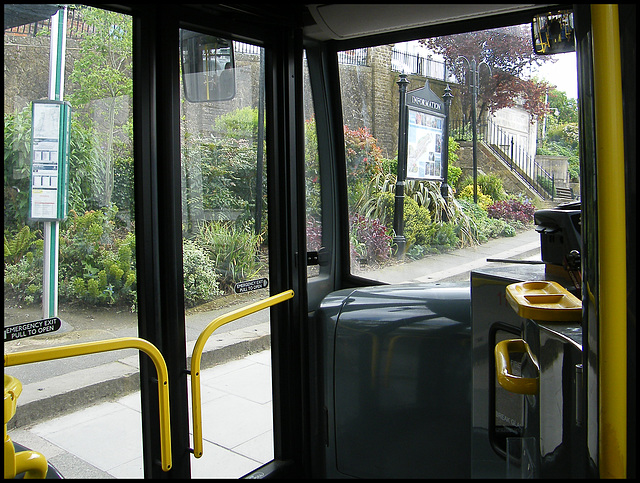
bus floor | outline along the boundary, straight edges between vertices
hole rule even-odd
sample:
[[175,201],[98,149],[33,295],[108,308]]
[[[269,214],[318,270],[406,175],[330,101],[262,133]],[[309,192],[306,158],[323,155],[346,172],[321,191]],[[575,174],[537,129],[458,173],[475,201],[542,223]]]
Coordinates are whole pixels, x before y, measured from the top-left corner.
[[[239,360],[232,361],[203,370],[201,378],[203,440],[203,456],[197,459],[191,455],[191,473],[193,478],[238,478],[273,459],[271,364],[270,350],[264,350]],[[66,478],[143,478],[141,415],[140,410],[140,392],[135,392],[114,401],[106,402],[28,427],[18,428],[9,432],[13,440],[44,455],[51,464]],[[191,404],[189,400],[189,414],[191,419]],[[191,448],[194,443],[190,435]]]

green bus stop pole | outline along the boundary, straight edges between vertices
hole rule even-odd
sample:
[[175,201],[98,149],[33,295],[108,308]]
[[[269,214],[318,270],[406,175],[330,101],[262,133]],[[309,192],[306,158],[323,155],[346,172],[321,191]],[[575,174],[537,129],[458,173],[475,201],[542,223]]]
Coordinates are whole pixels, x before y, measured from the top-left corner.
[[[59,249],[59,221],[44,221],[43,273],[43,292],[42,297],[44,318],[57,317],[58,309],[58,271]],[[51,27],[49,93],[49,99],[63,101],[66,39],[67,6],[59,10],[51,19]]]

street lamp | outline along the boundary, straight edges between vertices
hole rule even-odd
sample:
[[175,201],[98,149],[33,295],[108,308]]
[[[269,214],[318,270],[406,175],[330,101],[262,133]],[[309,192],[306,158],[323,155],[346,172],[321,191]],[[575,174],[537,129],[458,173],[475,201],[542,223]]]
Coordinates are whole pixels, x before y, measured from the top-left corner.
[[473,56],[471,62],[464,56],[459,56],[455,59],[454,64],[460,59],[466,60],[471,75],[470,82],[470,86],[472,90],[472,119],[473,141],[473,181],[474,203],[477,203],[477,132],[476,125],[477,121],[476,116],[477,92],[479,77],[478,75],[480,66],[483,64],[488,68],[491,76],[491,67],[484,61],[483,61],[476,65],[476,61],[475,56]]
[[406,74],[401,73],[397,82],[399,89],[399,123],[398,146],[398,158],[395,194],[394,215],[393,226],[395,234],[393,241],[397,248],[396,255],[398,258],[402,258],[406,247],[406,239],[403,234],[404,222],[403,218],[404,206],[404,191],[406,175],[407,151],[407,141],[405,117],[406,101],[406,92],[409,82]]

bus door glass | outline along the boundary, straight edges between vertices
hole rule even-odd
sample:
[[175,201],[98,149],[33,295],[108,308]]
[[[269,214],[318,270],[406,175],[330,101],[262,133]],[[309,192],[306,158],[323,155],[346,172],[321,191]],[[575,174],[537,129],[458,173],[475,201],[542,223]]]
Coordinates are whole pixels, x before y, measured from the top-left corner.
[[[182,185],[184,295],[187,339],[187,355],[191,356],[199,335],[218,317],[240,307],[269,297],[268,239],[264,110],[264,53],[261,47],[181,30],[182,75],[180,125]],[[201,400],[203,455],[191,461],[192,476],[238,478],[273,459],[272,400],[269,310],[265,309],[221,326],[208,338],[201,357]],[[205,66],[196,74],[190,66],[200,62]],[[198,54],[189,49],[195,45],[201,48]]]
[[[52,5],[5,5],[4,58],[4,228],[5,242],[4,285],[4,327],[34,322],[27,331],[13,331],[4,345],[5,354],[138,335],[136,251],[134,208],[134,161],[132,119],[132,20],[130,16],[87,6],[70,6],[51,9]],[[138,350],[129,349],[7,367],[4,372],[17,378],[23,386],[15,417],[28,423],[51,444],[70,450],[65,444],[80,440],[100,428],[106,428],[95,445],[77,445],[75,455],[93,465],[92,471],[124,476],[97,453],[108,450],[111,437],[126,441],[130,451],[123,457],[141,470],[125,476],[142,477],[141,428],[140,410],[118,406],[133,423],[126,430],[105,423],[105,411],[78,424],[66,422],[67,413],[84,410],[89,403],[103,402],[136,390],[120,383],[116,392],[106,384],[110,380],[121,381],[120,376],[138,380]],[[32,131],[32,102],[50,106],[49,101],[62,101],[70,105],[69,156],[63,161],[47,136],[39,137],[37,132],[58,133],[44,128],[52,119],[48,117]],[[66,217],[54,220],[44,210],[29,210],[30,201],[44,200],[54,190],[66,190]],[[52,403],[50,398],[69,389],[70,383],[79,394],[90,384],[96,399],[80,396],[75,400]],[[60,319],[60,329],[49,333],[47,320]],[[85,477],[88,473],[65,471],[64,477]],[[48,457],[52,455],[48,447],[31,447]],[[49,256],[49,277],[45,277],[44,256]],[[31,414],[20,402],[31,401]],[[127,369],[114,376],[113,366]],[[10,22],[14,15],[23,22]]]

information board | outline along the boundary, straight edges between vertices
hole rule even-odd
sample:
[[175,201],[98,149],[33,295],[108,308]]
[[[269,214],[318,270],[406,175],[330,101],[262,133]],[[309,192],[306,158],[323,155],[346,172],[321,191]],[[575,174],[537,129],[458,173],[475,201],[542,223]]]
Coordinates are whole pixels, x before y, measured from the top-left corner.
[[408,140],[407,163],[407,178],[442,180],[442,144],[444,124],[444,118],[415,109],[408,108]]
[[406,93],[406,116],[405,120],[407,128],[407,160],[406,179],[427,179],[440,181],[444,179],[443,167],[443,138],[445,126],[444,103],[430,88],[428,80],[424,87]]
[[70,105],[66,102],[50,101],[34,101],[32,111],[31,177],[29,216],[31,220],[45,221],[64,220],[67,215],[69,140],[70,124]]

